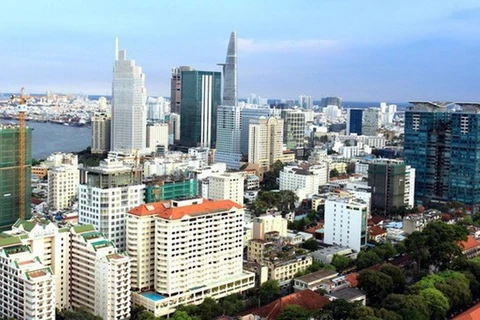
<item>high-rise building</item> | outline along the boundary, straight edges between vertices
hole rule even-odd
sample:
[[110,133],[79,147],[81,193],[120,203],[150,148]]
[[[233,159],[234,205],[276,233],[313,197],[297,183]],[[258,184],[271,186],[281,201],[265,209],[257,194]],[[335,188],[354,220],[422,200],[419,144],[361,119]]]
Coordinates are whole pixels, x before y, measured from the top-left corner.
[[393,209],[398,208],[398,209],[407,207],[405,201],[406,165],[401,161],[391,160],[393,161],[385,160],[383,161],[376,161],[369,164],[368,173],[368,184],[372,189],[372,208],[387,214]]
[[254,286],[254,273],[243,272],[243,221],[244,211],[241,206],[229,200],[211,201],[200,198],[187,200],[159,202],[142,205],[129,211],[128,224],[128,252],[132,259],[132,286],[134,290],[132,297],[134,303],[142,306],[160,316],[173,313],[179,305],[190,304],[199,304],[207,297],[218,299],[234,293],[240,293]]
[[368,203],[364,200],[355,197],[354,195],[347,192],[331,193],[325,202],[325,208],[324,241],[327,244],[335,244],[348,247],[358,252],[367,244],[367,235]]
[[306,109],[312,109],[313,107],[313,100],[311,96],[304,95],[300,95],[299,98],[299,102],[298,104],[299,108]]
[[175,113],[170,113],[168,117],[169,131],[169,136],[170,136],[169,140],[170,144],[174,144],[175,142],[179,141],[181,136],[180,123],[180,115]]
[[181,133],[180,142],[182,146],[187,146],[214,147],[216,143],[217,115],[217,109],[221,101],[221,73],[210,71],[184,71],[182,74],[181,123]]
[[477,207],[480,203],[480,159],[480,139],[477,134],[480,129],[480,103],[457,103],[461,110],[449,111],[446,107],[452,103],[444,103],[417,101],[405,112],[405,125],[404,156],[406,163],[416,169],[415,190],[416,200],[422,202],[431,200],[450,201],[457,201]]
[[146,100],[145,77],[141,67],[136,65],[134,60],[127,60],[125,50],[118,50],[118,42],[116,43],[115,64],[113,74],[112,97],[111,145],[111,151],[119,151],[127,153],[132,153],[138,150],[144,150],[146,141]]
[[235,169],[239,169],[242,156],[240,150],[241,122],[241,107],[237,106],[222,105],[217,108],[217,138],[216,145],[215,162],[225,162],[228,168]]
[[183,71],[191,71],[194,69],[189,66],[181,66],[172,68],[171,77],[171,93],[170,97],[171,103],[171,113],[181,114],[181,75]]
[[382,119],[382,115],[379,108],[369,108],[364,111],[362,127],[362,134],[366,136],[375,136],[377,135],[377,131],[381,128]]
[[92,137],[91,148],[91,152],[96,154],[105,153],[110,150],[111,134],[111,115],[105,112],[95,112],[91,119]]
[[363,112],[363,109],[353,109],[351,108],[347,110],[346,136],[347,135],[355,134],[359,135],[362,135]]
[[207,180],[202,182],[202,196],[209,199],[214,200],[230,200],[243,206],[244,188],[244,176],[239,173],[219,173],[210,175]]
[[147,138],[146,147],[150,149],[151,151],[155,151],[157,146],[161,146],[167,150],[168,150],[169,140],[169,127],[167,123],[153,123],[147,125],[147,130],[146,134]]
[[324,108],[328,107],[329,106],[336,106],[340,108],[341,110],[342,106],[342,98],[338,97],[325,97],[321,99],[321,107]]
[[237,33],[232,31],[227,51],[226,62],[222,64],[223,68],[224,83],[223,90],[223,105],[230,106],[237,106],[238,100],[237,75]]
[[72,202],[77,195],[79,179],[78,156],[73,154],[59,154],[59,156],[65,156],[65,161],[58,165],[48,169],[48,189],[47,200],[49,207],[54,210],[59,210],[67,208],[72,204]]
[[251,163],[258,164],[261,172],[266,172],[270,170],[270,166],[282,157],[283,149],[283,131],[284,127],[283,123],[283,119],[274,117],[267,118],[263,117],[250,120],[248,140],[248,162]]
[[[20,217],[20,202],[23,198],[25,208],[23,213],[24,217],[29,217],[31,213],[31,206],[30,202],[31,192],[31,175],[32,155],[31,151],[32,143],[32,129],[28,127],[25,128],[25,134],[24,165],[22,169],[19,149],[20,145],[20,128],[16,125],[6,125],[0,124],[0,231],[7,229]],[[24,190],[20,191],[20,175],[23,175],[24,183]]]
[[126,229],[126,215],[128,210],[143,203],[144,199],[144,191],[145,185],[142,184],[142,174],[135,169],[123,165],[121,161],[107,159],[100,162],[100,166],[96,167],[85,167],[80,169],[80,183],[78,188],[79,210],[79,222],[82,224],[92,224],[96,229],[104,234],[108,239],[113,240],[119,250],[124,251],[126,247],[125,243]]
[[291,190],[296,193],[300,200],[307,198],[311,198],[312,195],[319,193],[319,186],[326,184],[328,181],[328,165],[325,163],[318,163],[320,164],[313,165],[306,169],[295,166],[285,166],[281,172],[279,178],[279,190]]
[[281,116],[284,121],[284,134],[283,141],[287,148],[295,152],[297,156],[303,156],[304,143],[305,137],[305,130],[306,126],[305,115],[302,111],[298,110],[287,110],[281,110]]
[[[272,115],[275,109],[271,109],[268,107],[245,107],[240,110],[240,126],[241,130],[240,137],[240,152],[243,156],[248,154],[249,129],[250,120],[254,119],[258,119],[259,117],[263,117],[267,118]],[[283,138],[283,130],[282,132],[282,140]]]

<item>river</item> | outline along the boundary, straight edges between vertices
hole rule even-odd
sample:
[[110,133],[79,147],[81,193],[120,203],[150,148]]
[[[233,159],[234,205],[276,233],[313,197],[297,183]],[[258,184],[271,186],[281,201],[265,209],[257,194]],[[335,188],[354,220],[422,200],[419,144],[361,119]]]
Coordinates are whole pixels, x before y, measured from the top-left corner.
[[[91,127],[82,127],[68,126],[59,124],[51,123],[27,122],[27,126],[33,128],[32,137],[32,157],[36,159],[43,159],[55,152],[77,152],[83,150],[91,145]],[[0,119],[0,123],[6,123],[17,122],[13,120]]]

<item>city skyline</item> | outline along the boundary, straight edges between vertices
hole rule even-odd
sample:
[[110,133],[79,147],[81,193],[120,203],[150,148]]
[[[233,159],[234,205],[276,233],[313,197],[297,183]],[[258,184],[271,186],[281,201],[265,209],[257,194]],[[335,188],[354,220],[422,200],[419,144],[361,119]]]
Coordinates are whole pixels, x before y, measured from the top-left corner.
[[[313,2],[309,1],[261,2],[254,5],[237,2],[210,1],[208,5],[191,1],[176,3],[146,1],[138,5],[106,1],[99,3],[91,1],[89,5],[45,1],[41,3],[30,1],[22,10],[22,15],[6,15],[2,32],[4,50],[0,54],[2,72],[0,82],[2,92],[16,92],[22,85],[30,92],[78,92],[103,95],[111,93],[112,49],[114,39],[117,35],[129,52],[144,69],[147,80],[147,94],[169,96],[171,67],[188,64],[199,70],[222,70],[215,63],[223,60],[229,32],[238,31],[238,62],[242,72],[238,78],[239,97],[245,98],[251,93],[274,98],[290,98],[308,94],[317,100],[324,96],[342,96],[345,100],[370,101],[405,101],[410,99],[433,100],[478,100],[475,76],[480,70],[475,58],[479,45],[480,2],[472,1],[421,1],[383,2],[331,1]],[[16,12],[18,4],[9,1],[4,6],[5,12]]]

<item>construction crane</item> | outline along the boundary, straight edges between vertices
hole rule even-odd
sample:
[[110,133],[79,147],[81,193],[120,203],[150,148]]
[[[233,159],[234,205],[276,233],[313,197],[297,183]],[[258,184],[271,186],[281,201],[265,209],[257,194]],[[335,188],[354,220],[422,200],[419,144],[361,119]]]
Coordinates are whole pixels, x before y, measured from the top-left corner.
[[25,187],[25,170],[26,166],[25,161],[25,132],[26,128],[25,123],[25,108],[26,102],[29,97],[25,96],[24,91],[24,87],[22,87],[20,91],[20,97],[16,98],[13,94],[10,99],[12,103],[18,102],[18,109],[19,131],[19,145],[18,152],[19,166],[18,164],[19,174],[19,214],[21,219],[25,219],[25,200],[26,196]]

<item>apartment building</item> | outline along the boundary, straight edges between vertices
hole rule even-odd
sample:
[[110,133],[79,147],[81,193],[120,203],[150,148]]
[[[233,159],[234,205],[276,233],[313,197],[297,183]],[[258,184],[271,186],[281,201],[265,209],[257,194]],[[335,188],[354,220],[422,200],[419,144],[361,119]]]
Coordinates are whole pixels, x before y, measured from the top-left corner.
[[54,210],[59,210],[67,208],[72,205],[72,201],[77,197],[77,190],[79,179],[79,170],[77,165],[65,165],[63,166],[55,167],[48,170],[48,192],[47,201],[50,208]]
[[[173,313],[178,305],[191,304],[200,304],[207,296],[216,299],[235,293],[242,292],[254,286],[254,274],[243,271],[242,265],[243,257],[243,221],[244,211],[242,207],[230,200],[211,201],[206,199],[199,198],[179,201],[173,200],[141,205],[129,211],[128,228],[128,252],[133,258],[134,268],[132,274],[136,288],[132,296],[133,302],[155,313],[156,317]],[[145,255],[141,248],[153,246],[154,250],[153,257],[151,251]],[[154,223],[154,240],[152,234],[152,223]],[[147,289],[151,284],[153,276],[153,288]],[[143,236],[135,238],[141,232]]]
[[287,229],[288,221],[280,215],[269,215],[265,216],[262,216],[254,218],[253,222],[252,235],[252,239],[260,239],[265,240],[265,234],[273,231],[278,232],[279,236],[286,237],[287,235]]
[[328,166],[324,163],[304,168],[296,166],[285,166],[281,172],[279,180],[280,190],[291,190],[295,192],[300,199],[306,198],[318,193],[319,191],[319,186],[327,183],[328,179]]
[[219,174],[213,174],[208,177],[208,179],[202,182],[202,195],[207,198],[213,200],[221,200],[225,199],[230,200],[240,205],[243,205],[244,199],[244,184],[245,180],[243,175],[239,173],[223,173]]

